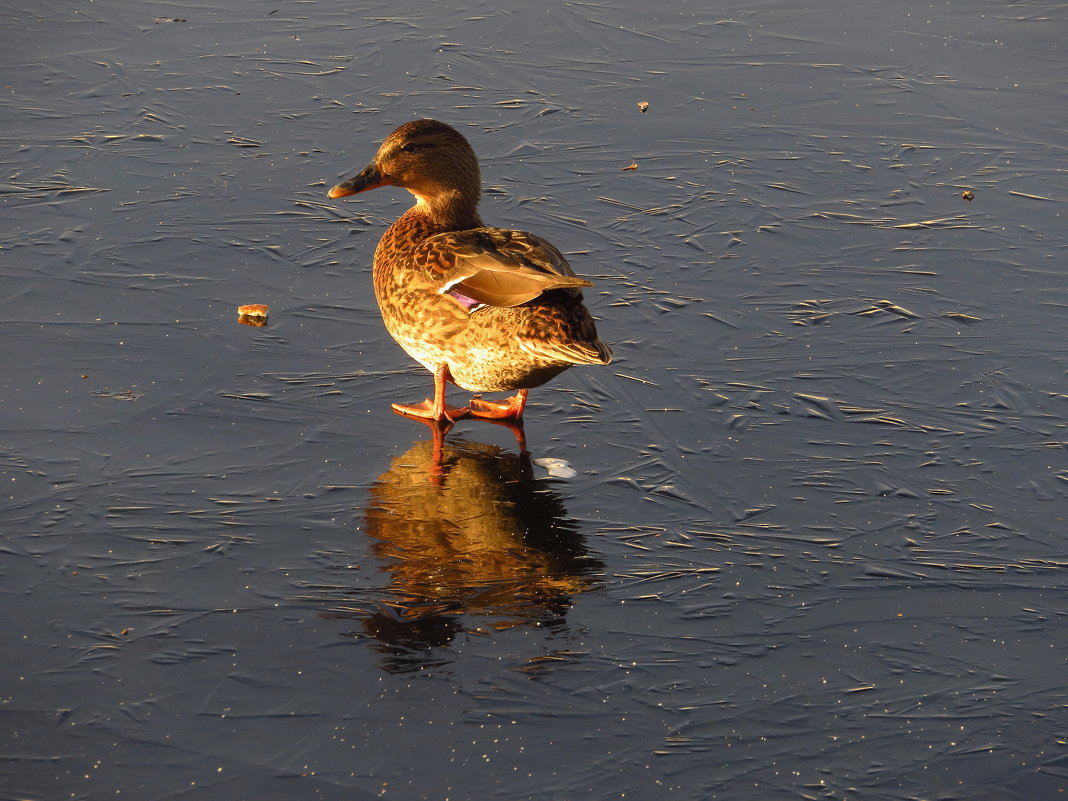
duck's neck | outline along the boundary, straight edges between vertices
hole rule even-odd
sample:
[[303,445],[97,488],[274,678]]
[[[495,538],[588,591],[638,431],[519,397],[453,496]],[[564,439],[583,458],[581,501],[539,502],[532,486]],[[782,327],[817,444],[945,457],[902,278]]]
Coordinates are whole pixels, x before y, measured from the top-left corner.
[[418,201],[411,211],[428,219],[434,227],[444,231],[464,230],[483,226],[478,213],[478,196],[455,191],[444,191],[425,196],[413,192]]

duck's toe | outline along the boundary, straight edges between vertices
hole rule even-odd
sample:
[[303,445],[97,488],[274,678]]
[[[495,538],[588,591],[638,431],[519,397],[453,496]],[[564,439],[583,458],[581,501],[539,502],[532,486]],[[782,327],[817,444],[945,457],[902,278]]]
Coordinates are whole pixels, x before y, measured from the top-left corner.
[[452,408],[444,407],[437,409],[432,399],[426,399],[418,404],[402,404],[396,403],[392,404],[393,410],[397,413],[410,418],[425,420],[434,420],[440,422],[455,422],[468,416],[470,407],[458,407]]
[[470,417],[497,420],[520,420],[527,401],[528,390],[520,390],[517,394],[501,402],[488,401],[476,396],[471,399],[468,409]]

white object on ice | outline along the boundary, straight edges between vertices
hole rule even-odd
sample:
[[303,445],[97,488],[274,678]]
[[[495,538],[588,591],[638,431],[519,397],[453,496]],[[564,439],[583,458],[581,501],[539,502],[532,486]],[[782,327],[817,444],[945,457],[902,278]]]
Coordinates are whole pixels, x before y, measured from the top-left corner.
[[533,460],[535,464],[546,469],[547,473],[546,477],[566,479],[572,479],[578,475],[577,471],[570,467],[567,461],[563,459],[546,457]]

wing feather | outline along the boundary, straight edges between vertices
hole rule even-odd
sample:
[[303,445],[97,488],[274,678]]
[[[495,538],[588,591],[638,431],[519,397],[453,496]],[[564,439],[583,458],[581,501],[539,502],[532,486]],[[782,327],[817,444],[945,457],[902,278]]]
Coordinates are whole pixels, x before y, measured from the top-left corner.
[[577,277],[561,253],[547,241],[526,232],[492,228],[480,228],[437,235],[426,240],[428,261],[438,269],[441,281],[439,293],[457,292],[482,304],[501,307],[516,306],[534,299],[548,290],[562,289],[580,297],[580,287],[591,286],[591,282]]

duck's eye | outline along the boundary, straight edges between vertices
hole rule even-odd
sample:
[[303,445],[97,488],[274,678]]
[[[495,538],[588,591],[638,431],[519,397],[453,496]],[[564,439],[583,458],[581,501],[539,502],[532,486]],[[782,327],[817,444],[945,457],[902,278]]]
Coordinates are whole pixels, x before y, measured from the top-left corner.
[[417,151],[421,146],[416,143],[412,142],[408,142],[403,145],[399,149],[403,152],[410,153]]

